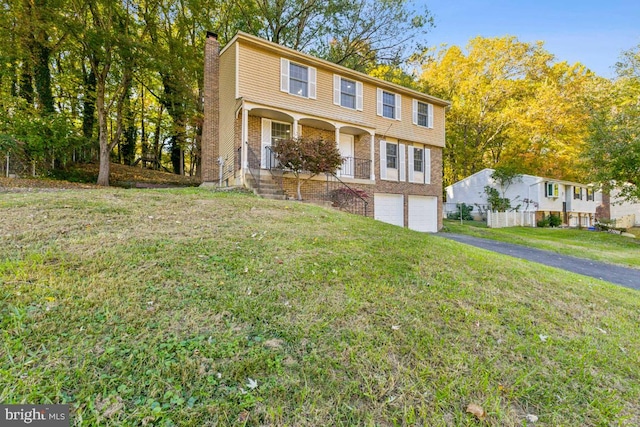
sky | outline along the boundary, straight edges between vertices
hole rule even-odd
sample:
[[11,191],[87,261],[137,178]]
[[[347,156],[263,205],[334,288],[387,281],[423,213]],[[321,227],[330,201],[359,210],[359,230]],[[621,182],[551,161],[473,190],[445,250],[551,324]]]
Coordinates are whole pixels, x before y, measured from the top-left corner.
[[490,37],[515,36],[519,41],[531,43],[543,40],[545,50],[553,54],[558,61],[579,62],[600,76],[610,78],[615,76],[614,66],[622,52],[640,46],[640,0],[585,0],[581,1],[569,0],[510,0],[442,0],[436,1],[416,0],[414,4],[419,11],[426,7],[434,17],[435,27],[426,36],[428,46],[437,46],[443,43],[464,47],[470,39],[477,36]]

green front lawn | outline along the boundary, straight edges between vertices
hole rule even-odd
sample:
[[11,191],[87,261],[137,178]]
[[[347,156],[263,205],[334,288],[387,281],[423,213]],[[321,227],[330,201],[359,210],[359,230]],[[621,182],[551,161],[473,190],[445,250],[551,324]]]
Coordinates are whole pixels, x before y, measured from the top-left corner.
[[[640,292],[473,248],[454,242],[308,204],[262,200],[250,195],[192,189],[159,191],[106,189],[1,195],[0,202],[0,401],[4,403],[70,403],[74,426],[118,425],[385,426],[404,425],[525,426],[527,414],[538,416],[538,425],[596,426],[640,424]],[[480,405],[487,414],[483,422],[465,411],[470,404]]]
[[617,264],[629,267],[640,268],[640,239],[635,239],[611,233],[590,231],[583,229],[551,228],[514,227],[502,228],[487,228],[484,223],[472,221],[464,221],[461,226],[460,221],[450,220],[444,220],[444,231],[457,233],[522,245],[548,250],[563,254]]

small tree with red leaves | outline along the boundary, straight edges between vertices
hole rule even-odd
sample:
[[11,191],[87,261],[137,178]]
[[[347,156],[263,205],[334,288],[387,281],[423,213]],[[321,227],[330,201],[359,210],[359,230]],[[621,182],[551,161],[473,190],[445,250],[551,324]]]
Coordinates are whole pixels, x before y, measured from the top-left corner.
[[[302,201],[301,190],[302,182],[322,173],[334,173],[341,165],[343,160],[338,149],[335,141],[319,138],[308,138],[301,137],[288,139],[278,141],[272,148],[281,167],[287,171],[291,172],[295,175],[297,182],[297,199]],[[310,174],[307,178],[303,180],[300,174]]]

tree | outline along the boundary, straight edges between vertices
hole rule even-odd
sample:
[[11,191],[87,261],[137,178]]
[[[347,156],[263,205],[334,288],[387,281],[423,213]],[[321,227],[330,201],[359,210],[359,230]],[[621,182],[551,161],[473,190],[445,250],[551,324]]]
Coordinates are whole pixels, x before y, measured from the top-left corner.
[[595,109],[590,129],[590,134],[585,152],[591,177],[595,181],[601,183],[606,191],[615,185],[621,191],[620,197],[631,202],[640,200],[640,44],[637,47],[623,53],[621,61],[616,64],[617,78],[612,88],[607,87],[610,97],[606,100],[604,108]]
[[309,174],[305,181],[321,173],[333,173],[339,168],[342,163],[342,158],[338,149],[335,141],[328,140],[320,138],[305,138],[292,138],[279,141],[272,147],[278,161],[283,169],[291,172],[295,175],[297,182],[297,196],[298,200],[302,200],[301,187],[303,181],[301,177],[302,174]]
[[508,165],[506,166],[500,166],[496,167],[494,171],[491,175],[491,177],[500,187],[503,199],[505,196],[506,192],[510,186],[514,183],[521,181],[522,175],[518,173],[517,168],[513,166]]
[[515,165],[523,172],[563,178],[572,178],[587,130],[589,105],[584,99],[593,77],[583,66],[555,62],[554,56],[543,49],[542,43],[531,44],[520,42],[515,37],[487,38],[478,37],[471,40],[464,51],[457,46],[427,51],[421,59],[423,66],[421,82],[424,91],[451,101],[452,105],[447,114],[446,128],[447,140],[443,155],[445,185],[455,182],[484,168],[505,165]]

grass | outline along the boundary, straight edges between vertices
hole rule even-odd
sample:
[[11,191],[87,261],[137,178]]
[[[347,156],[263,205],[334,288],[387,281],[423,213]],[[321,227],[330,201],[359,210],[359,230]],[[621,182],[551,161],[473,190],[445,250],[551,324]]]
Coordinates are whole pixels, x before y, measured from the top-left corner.
[[[474,249],[445,239],[306,204],[262,200],[250,195],[199,190],[132,190],[110,189],[6,194],[0,200],[0,336],[0,401],[4,403],[70,403],[74,425],[217,425],[330,426],[458,425],[523,426],[527,413],[539,416],[538,425],[640,425],[640,293],[580,276]],[[472,403],[482,406],[488,415],[482,422],[464,410]]]
[[466,221],[461,225],[459,221],[445,220],[444,224],[446,231],[517,244],[553,251],[558,253],[631,267],[640,268],[640,239],[635,239],[611,233],[590,231],[582,229],[514,227],[504,228],[488,228],[483,222],[471,221]]

